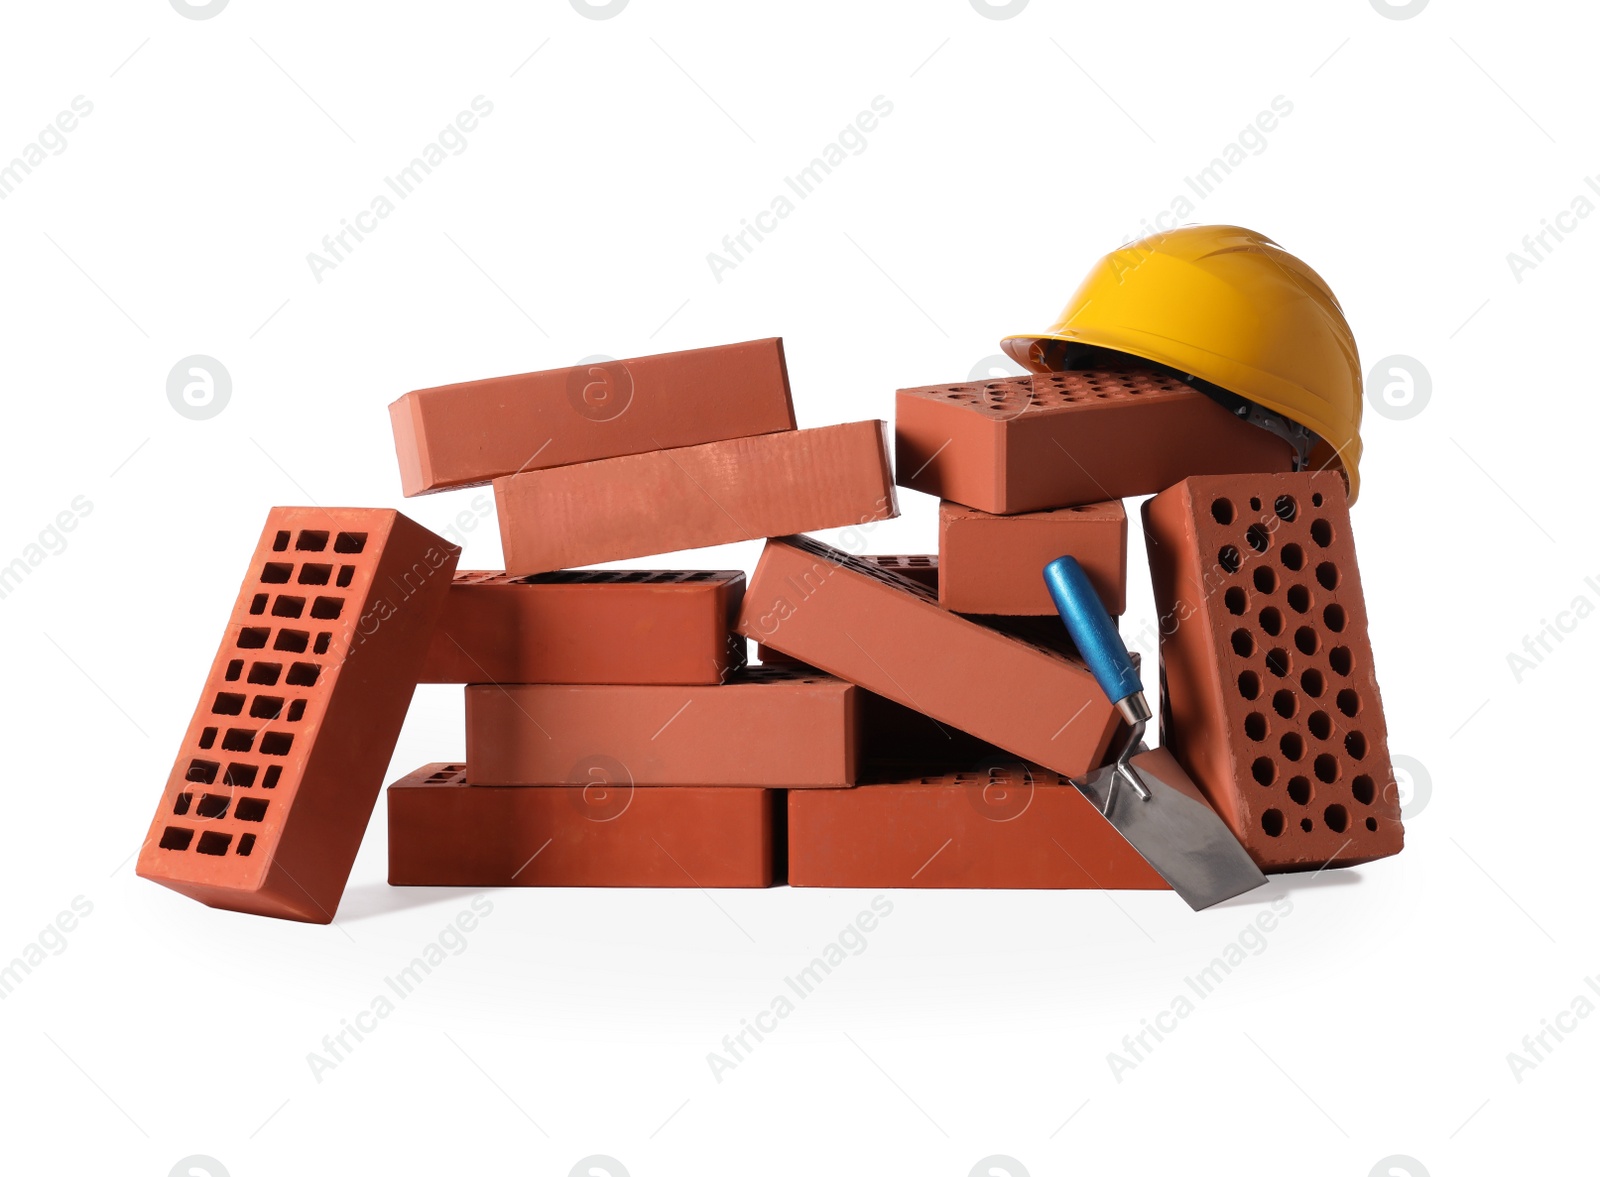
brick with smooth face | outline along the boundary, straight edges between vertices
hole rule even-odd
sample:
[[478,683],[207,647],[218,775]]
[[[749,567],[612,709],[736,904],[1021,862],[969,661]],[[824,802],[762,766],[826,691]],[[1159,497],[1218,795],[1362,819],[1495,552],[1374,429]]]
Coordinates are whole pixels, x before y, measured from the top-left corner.
[[[934,591],[938,590],[938,555],[895,555],[867,554],[859,557],[865,562],[886,571],[903,576]],[[804,665],[795,659],[779,650],[757,644],[756,650],[757,661],[766,665]]]
[[1102,762],[1117,724],[1116,712],[1081,661],[1064,651],[941,609],[932,591],[802,535],[769,540],[748,586],[738,626],[744,635],[1031,761],[1066,775],[1082,775]]
[[1240,419],[1175,376],[1156,369],[1127,366],[899,390],[896,403],[896,462],[899,484],[990,513],[1017,514],[1154,494],[1193,474],[1290,471],[1293,453],[1285,441]]
[[495,572],[457,572],[423,666],[422,683],[517,683],[708,684],[720,682],[745,663],[746,641],[731,630],[746,583],[739,571],[592,570],[517,576]]
[[775,338],[470,382],[410,392],[389,406],[404,494],[408,496],[456,487],[483,484],[512,473],[795,428],[782,340]]
[[1016,515],[994,515],[950,502],[941,503],[939,518],[939,601],[947,609],[970,614],[1055,616],[1055,609],[1042,577],[1043,567],[1064,554],[1077,558],[1109,613],[1117,617],[1125,611],[1127,518],[1120,500]]
[[594,766],[641,786],[709,785],[739,787],[841,787],[854,783],[858,764],[859,690],[850,684],[804,667],[750,667],[713,686],[476,685],[467,687],[467,763],[471,783],[486,785],[546,785],[582,782]]
[[880,888],[967,888],[1166,889],[1167,884],[1070,783],[1048,770],[1011,761],[976,772],[919,773],[886,767],[877,770],[855,789],[788,794],[788,880],[792,886]]
[[775,882],[775,831],[781,829],[782,792],[758,788],[634,788],[605,781],[583,786],[486,787],[466,784],[464,765],[430,764],[397,781],[387,790],[389,881],[392,885],[491,887],[529,886],[763,888]]
[[279,507],[272,510],[140,855],[138,874],[217,908],[323,923],[332,920],[371,814],[460,550],[391,509]]
[[1144,526],[1159,617],[1164,675],[1163,740],[1264,870],[1290,870],[1359,863],[1399,852],[1404,840],[1343,478],[1331,471],[1189,479],[1152,499],[1144,506]]
[[672,552],[801,531],[846,527],[893,517],[898,514],[888,459],[885,423],[863,422],[756,436],[523,473],[494,482],[506,569],[523,574]]

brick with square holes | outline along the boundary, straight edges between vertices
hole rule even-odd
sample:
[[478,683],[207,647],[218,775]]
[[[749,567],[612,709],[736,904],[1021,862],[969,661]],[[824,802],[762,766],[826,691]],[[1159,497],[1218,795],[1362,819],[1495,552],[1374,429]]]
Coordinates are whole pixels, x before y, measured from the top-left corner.
[[460,550],[392,509],[281,507],[271,511],[139,859],[138,874],[215,907],[311,922],[332,920],[376,799]]
[[1167,884],[1069,782],[1047,769],[1001,760],[977,771],[924,774],[875,765],[856,789],[788,794],[788,880],[791,886],[820,887],[1166,889]]
[[404,493],[409,496],[455,487],[482,484],[506,474],[795,428],[782,342],[776,338],[630,359],[597,361],[573,367],[432,388],[409,393],[389,406]]
[[1263,869],[1287,870],[1359,863],[1399,852],[1403,835],[1343,479],[1332,472],[1192,478],[1151,499],[1144,507],[1144,525],[1162,631],[1164,740]]
[[768,541],[748,586],[738,625],[744,635],[1024,758],[1067,775],[1082,775],[1102,762],[1118,724],[1117,714],[1080,659],[1067,652],[1064,629],[1056,622],[1060,642],[1042,640],[1040,618],[994,619],[1007,625],[982,624],[941,608],[933,591],[802,535]]
[[783,792],[759,788],[672,787],[635,788],[607,780],[586,786],[482,786],[467,784],[464,765],[431,764],[394,783],[387,791],[389,882],[394,885],[497,887],[528,886],[760,888],[772,885],[780,850],[775,844]]
[[941,503],[939,517],[939,601],[945,608],[968,614],[1054,616],[1055,609],[1042,576],[1043,567],[1064,554],[1077,558],[1109,614],[1119,617],[1125,609],[1127,518],[1120,500],[1013,515],[995,515],[951,502]]
[[419,680],[430,683],[714,684],[745,664],[746,642],[731,629],[746,583],[742,571],[591,570],[519,576],[496,572],[457,572]]
[[469,779],[476,785],[536,785],[581,783],[595,764],[620,766],[617,774],[639,785],[706,785],[804,788],[846,786],[854,782],[858,763],[859,690],[847,682],[801,667],[753,667],[734,673],[725,684],[712,686],[475,685],[467,688],[467,759]]
[[1293,454],[1287,442],[1236,417],[1211,398],[1163,370],[1120,364],[1104,368],[899,390],[896,403],[896,467],[899,484],[990,513],[1011,515],[1156,493],[1193,474],[1291,470]]
[[862,422],[756,436],[523,473],[494,482],[506,569],[523,574],[702,547],[800,531],[852,526],[897,515],[883,421]]

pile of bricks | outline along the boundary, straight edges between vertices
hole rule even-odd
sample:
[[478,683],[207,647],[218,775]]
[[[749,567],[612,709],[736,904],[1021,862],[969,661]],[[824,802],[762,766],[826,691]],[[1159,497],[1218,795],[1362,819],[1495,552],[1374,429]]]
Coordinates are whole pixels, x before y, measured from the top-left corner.
[[[277,508],[270,515],[141,854],[139,873],[214,906],[310,921],[332,920],[418,682],[465,686],[466,762],[426,764],[387,790],[390,883],[470,886],[1166,887],[1069,782],[1105,762],[1125,729],[1056,619],[1039,571],[1057,556],[1075,555],[1113,617],[1124,612],[1128,523],[1121,499],[1140,495],[1162,623],[1163,738],[1263,869],[1295,869],[1363,861],[1398,851],[1402,835],[1341,476],[1293,470],[1290,447],[1162,371],[1131,365],[898,392],[892,473],[886,422],[797,429],[781,341],[773,339],[410,392],[390,407],[402,484],[407,496],[493,483],[506,569],[457,572],[458,549],[392,510]],[[937,555],[854,556],[801,533],[867,525],[897,515],[895,484],[941,497]],[[756,538],[767,542],[754,572],[580,567]]]

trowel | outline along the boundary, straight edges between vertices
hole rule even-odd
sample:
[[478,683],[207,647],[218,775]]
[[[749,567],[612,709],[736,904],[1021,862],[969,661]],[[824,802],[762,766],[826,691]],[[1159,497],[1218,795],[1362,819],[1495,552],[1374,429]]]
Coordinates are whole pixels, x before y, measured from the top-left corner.
[[1266,878],[1177,761],[1165,748],[1147,749],[1142,737],[1152,715],[1138,674],[1106,610],[1077,560],[1065,555],[1044,567],[1044,580],[1071,637],[1099,685],[1131,728],[1115,760],[1072,783],[1194,910],[1201,910],[1265,884]]

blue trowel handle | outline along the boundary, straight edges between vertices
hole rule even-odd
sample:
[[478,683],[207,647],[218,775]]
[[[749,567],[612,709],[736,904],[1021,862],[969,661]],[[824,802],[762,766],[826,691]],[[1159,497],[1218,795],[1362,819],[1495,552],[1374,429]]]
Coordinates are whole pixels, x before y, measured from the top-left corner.
[[1105,608],[1080,564],[1072,556],[1063,556],[1045,566],[1043,574],[1047,587],[1075,645],[1108,698],[1115,704],[1133,695],[1143,695],[1141,680]]

